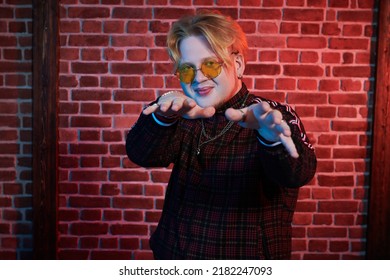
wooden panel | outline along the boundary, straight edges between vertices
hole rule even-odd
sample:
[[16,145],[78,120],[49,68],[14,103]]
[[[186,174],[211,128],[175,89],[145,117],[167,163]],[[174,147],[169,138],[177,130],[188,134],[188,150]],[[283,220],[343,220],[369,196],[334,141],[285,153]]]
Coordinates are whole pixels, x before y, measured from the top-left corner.
[[390,76],[389,72],[390,64],[390,0],[380,1],[379,13],[378,48],[375,99],[373,137],[373,149],[371,165],[371,180],[368,219],[367,244],[367,259],[390,259]]
[[33,215],[34,237],[34,259],[56,259],[57,223],[57,166],[57,114],[56,109],[57,105],[58,79],[57,52],[58,30],[58,4],[56,0],[34,0],[33,5],[33,121]]

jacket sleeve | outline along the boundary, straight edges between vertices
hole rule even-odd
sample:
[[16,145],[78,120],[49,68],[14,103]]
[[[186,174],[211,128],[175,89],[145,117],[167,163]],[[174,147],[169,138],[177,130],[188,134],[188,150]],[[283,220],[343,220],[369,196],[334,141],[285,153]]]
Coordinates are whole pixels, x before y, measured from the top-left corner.
[[152,115],[144,115],[142,112],[139,118],[127,135],[126,140],[126,151],[130,160],[136,164],[143,167],[166,167],[173,162],[176,154],[177,146],[175,142],[178,138],[176,133],[177,129],[177,123],[169,126],[163,126],[159,124],[154,120]]
[[[282,144],[277,145],[272,147],[264,145],[259,141],[261,146],[260,152],[264,169],[271,179],[278,185],[286,187],[294,188],[302,186],[308,183],[314,176],[316,169],[317,161],[314,149],[310,143],[305,131],[304,127],[300,119],[294,110],[290,106],[267,100],[258,98],[257,97],[253,102],[267,102],[275,109],[279,110],[282,114],[284,119],[290,127],[292,134],[292,139],[297,149],[299,156],[297,159],[290,156]],[[258,135],[259,139],[260,140],[260,135]]]

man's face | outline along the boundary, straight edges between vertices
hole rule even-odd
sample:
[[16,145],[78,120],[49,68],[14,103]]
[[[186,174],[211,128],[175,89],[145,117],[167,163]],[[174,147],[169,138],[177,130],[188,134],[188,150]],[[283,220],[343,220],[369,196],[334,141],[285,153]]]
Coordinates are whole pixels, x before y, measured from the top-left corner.
[[[237,63],[234,62],[231,66],[223,64],[220,74],[214,78],[209,78],[204,75],[200,69],[196,71],[195,77],[191,83],[185,83],[181,81],[180,83],[185,95],[195,100],[198,105],[202,107],[207,107],[212,106],[217,108],[234,96],[241,89],[241,81],[236,77],[238,76],[236,67]],[[207,41],[203,37],[197,36],[190,36],[181,41],[180,48],[181,58],[180,65],[187,64],[194,66],[197,69],[199,69],[204,61],[210,59],[220,61],[215,53],[211,50]],[[232,54],[232,58],[234,61],[234,55]]]

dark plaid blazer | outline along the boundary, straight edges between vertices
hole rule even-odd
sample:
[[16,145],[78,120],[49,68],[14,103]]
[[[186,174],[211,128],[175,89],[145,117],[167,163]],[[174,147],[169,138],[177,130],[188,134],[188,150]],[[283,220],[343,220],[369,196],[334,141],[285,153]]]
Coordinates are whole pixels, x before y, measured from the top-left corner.
[[242,128],[236,123],[221,137],[204,145],[199,156],[196,152],[201,131],[201,120],[189,120],[182,118],[170,126],[162,126],[156,123],[152,116],[141,115],[139,119],[129,132],[126,141],[126,149],[129,159],[142,167],[164,167],[174,163],[166,193],[162,215],[157,228],[150,238],[150,245],[156,259],[289,259],[291,254],[291,223],[297,200],[299,188],[310,181],[314,175],[316,167],[316,157],[299,118],[289,106],[260,98],[250,94],[245,86],[219,110],[214,116],[204,121],[207,134],[212,136],[217,134],[228,124],[223,112],[230,107],[239,108],[248,93],[247,106],[255,102],[268,102],[273,107],[281,111],[292,132],[292,137],[300,157],[295,159],[288,155],[283,146],[268,147],[259,141],[259,136],[256,130]]

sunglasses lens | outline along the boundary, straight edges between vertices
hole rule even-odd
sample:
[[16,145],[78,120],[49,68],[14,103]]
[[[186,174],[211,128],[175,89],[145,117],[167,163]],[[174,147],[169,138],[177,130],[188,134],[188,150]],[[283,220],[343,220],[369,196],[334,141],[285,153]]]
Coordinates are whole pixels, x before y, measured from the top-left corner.
[[220,62],[213,60],[209,60],[202,63],[201,68],[202,73],[207,77],[212,79],[217,77],[221,72],[222,65]]
[[[200,69],[204,76],[205,76],[210,79],[216,78],[221,72],[222,67],[222,63],[216,60],[206,60],[201,64],[201,68]],[[188,84],[192,83],[195,77],[196,73],[197,70],[192,66],[187,64],[182,64],[177,70],[176,75],[180,80],[182,82]]]
[[180,66],[177,71],[177,74],[181,82],[189,84],[190,83],[191,83],[195,76],[195,70],[191,66],[184,64]]

